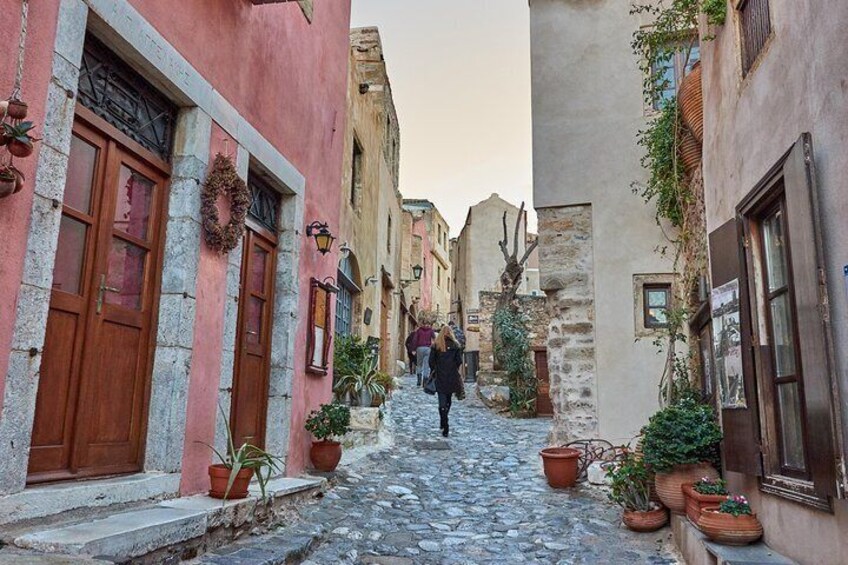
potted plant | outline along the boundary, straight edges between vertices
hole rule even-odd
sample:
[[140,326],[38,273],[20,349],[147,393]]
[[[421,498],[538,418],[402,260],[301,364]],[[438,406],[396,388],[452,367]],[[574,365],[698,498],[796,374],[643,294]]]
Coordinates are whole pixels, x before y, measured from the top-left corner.
[[362,361],[348,374],[341,377],[336,384],[335,391],[341,398],[347,398],[353,406],[370,407],[375,396],[385,396],[386,390],[378,381],[377,358],[372,356]]
[[719,506],[705,508],[702,513],[697,525],[707,537],[716,542],[728,545],[746,545],[758,540],[763,534],[763,528],[745,497],[740,495],[727,496]]
[[321,405],[320,410],[311,412],[305,424],[305,429],[311,433],[318,440],[313,442],[310,455],[313,466],[320,471],[331,472],[335,470],[341,458],[342,450],[341,443],[332,439],[340,437],[348,432],[350,423],[350,408],[344,405],[335,403]]
[[8,196],[16,192],[16,188],[19,178],[13,167],[6,165],[8,166],[0,166],[0,198]]
[[208,469],[211,484],[209,494],[212,498],[229,499],[240,499],[248,497],[248,489],[251,478],[255,475],[261,491],[261,496],[264,500],[266,496],[266,486],[271,477],[273,471],[280,471],[280,458],[270,454],[258,447],[245,443],[236,450],[228,419],[221,406],[219,407],[226,423],[227,445],[227,453],[223,454],[210,445],[206,444],[218,458],[220,463],[210,465]]
[[668,520],[668,515],[666,509],[657,503],[651,500],[651,489],[653,481],[653,473],[645,464],[643,459],[636,454],[628,453],[621,461],[609,466],[607,475],[611,481],[611,491],[609,495],[610,500],[621,506],[623,510],[622,520],[629,529],[639,532],[652,532],[664,526]]
[[21,122],[17,124],[3,123],[4,136],[7,140],[7,147],[10,153],[15,157],[24,158],[30,156],[34,150],[33,141],[37,140],[29,134],[34,127],[33,122]]
[[721,479],[716,479],[709,477],[704,477],[692,484],[684,484],[682,488],[686,499],[686,515],[692,524],[696,526],[704,508],[709,507],[713,507],[720,504],[727,498],[728,494],[725,481]]
[[712,408],[690,397],[686,397],[654,414],[642,431],[643,435],[642,448],[645,463],[654,470],[656,491],[663,504],[675,513],[682,514],[685,509],[685,500],[682,489],[683,484],[692,483],[703,477],[718,478],[718,473],[710,462],[716,460],[718,446],[723,436]]
[[549,485],[553,488],[568,488],[572,487],[576,484],[578,476],[580,452],[576,449],[565,447],[549,447],[539,451],[543,461],[544,472]]
[[0,111],[10,118],[17,120],[22,120],[27,116],[28,106],[25,102],[17,99],[10,99],[0,103]]
[[373,407],[378,407],[383,404],[386,398],[390,396],[395,387],[393,377],[387,373],[381,372],[377,372],[374,378],[375,382],[383,388],[384,393],[375,395],[371,405]]

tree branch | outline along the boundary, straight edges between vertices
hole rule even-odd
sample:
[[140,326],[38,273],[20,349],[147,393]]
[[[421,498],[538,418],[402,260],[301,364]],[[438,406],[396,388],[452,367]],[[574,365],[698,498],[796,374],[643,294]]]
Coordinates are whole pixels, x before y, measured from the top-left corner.
[[523,267],[523,266],[529,258],[534,249],[538,246],[538,238],[532,242],[530,246],[527,247],[524,254],[518,264]]
[[502,218],[503,232],[504,236],[503,240],[498,242],[500,248],[502,252],[506,263],[509,264],[510,257],[507,250],[508,241],[507,224],[506,222],[507,218],[507,214],[505,210]]
[[518,238],[519,230],[524,212],[525,203],[522,201],[519,212],[517,216],[516,221],[514,232],[513,251],[512,257],[517,259],[518,249]]

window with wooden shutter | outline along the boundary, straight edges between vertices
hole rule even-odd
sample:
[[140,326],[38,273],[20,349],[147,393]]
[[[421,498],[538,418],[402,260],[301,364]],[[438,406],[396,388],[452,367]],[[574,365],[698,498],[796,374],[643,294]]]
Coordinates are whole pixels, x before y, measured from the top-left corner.
[[830,498],[838,494],[838,481],[832,388],[834,380],[826,285],[819,228],[812,145],[809,133],[804,135],[738,207],[744,228],[743,235],[746,244],[747,280],[750,286],[752,331],[756,345],[759,401],[762,417],[765,474],[762,490],[824,509],[831,509]]
[[771,24],[769,0],[737,0],[737,9],[739,14],[743,76],[747,74],[753,66],[771,33]]

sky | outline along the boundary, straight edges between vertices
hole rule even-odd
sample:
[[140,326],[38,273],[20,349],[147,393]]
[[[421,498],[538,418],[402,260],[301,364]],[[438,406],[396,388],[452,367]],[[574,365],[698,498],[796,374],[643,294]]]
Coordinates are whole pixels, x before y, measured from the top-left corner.
[[452,238],[458,236],[470,206],[496,193],[517,205],[524,199],[530,211],[529,228],[535,232],[536,221],[532,206],[532,167],[529,20],[529,9],[527,0],[353,0],[352,27],[377,26],[380,30],[388,73],[399,118],[401,139],[401,190],[405,198],[427,198],[434,202],[450,226]]

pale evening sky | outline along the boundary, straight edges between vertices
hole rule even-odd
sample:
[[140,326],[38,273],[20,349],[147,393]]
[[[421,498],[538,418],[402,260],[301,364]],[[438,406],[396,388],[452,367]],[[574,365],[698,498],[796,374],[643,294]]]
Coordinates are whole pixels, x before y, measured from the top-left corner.
[[535,232],[535,214],[532,210],[532,167],[529,34],[529,10],[527,0],[353,0],[352,27],[377,26],[380,30],[388,72],[399,117],[401,136],[401,190],[405,198],[427,198],[434,202],[449,224],[452,237],[456,237],[463,226],[468,208],[494,192],[517,205],[524,199],[530,211],[529,228]]

